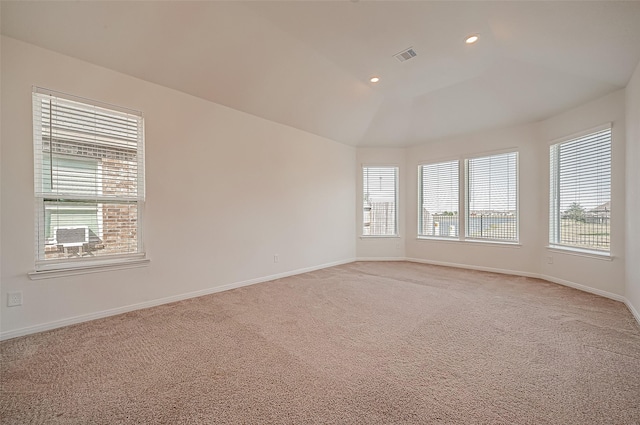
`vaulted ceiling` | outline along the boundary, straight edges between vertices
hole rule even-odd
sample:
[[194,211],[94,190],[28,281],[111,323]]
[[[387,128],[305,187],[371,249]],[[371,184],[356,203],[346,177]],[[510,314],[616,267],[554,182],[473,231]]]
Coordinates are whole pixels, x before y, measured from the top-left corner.
[[[539,120],[624,87],[640,59],[640,2],[593,1],[507,2],[295,1],[217,2],[197,1],[113,2],[2,1],[1,16],[2,34],[315,134],[355,146],[404,146],[423,143],[444,137]],[[418,56],[401,63],[393,55],[411,46]],[[474,32],[481,36],[477,43],[467,46],[463,39]],[[368,81],[373,75],[382,79],[376,85]]]

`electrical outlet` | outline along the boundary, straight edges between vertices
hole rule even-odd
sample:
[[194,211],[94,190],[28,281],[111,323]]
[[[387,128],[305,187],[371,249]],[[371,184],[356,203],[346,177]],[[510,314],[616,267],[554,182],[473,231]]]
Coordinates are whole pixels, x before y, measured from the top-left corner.
[[278,254],[274,254],[274,255],[273,259],[274,263],[278,263],[279,261],[279,256]]
[[547,263],[549,264],[553,264],[553,258],[552,256],[548,256],[547,259]]
[[8,292],[7,295],[7,306],[9,307],[18,306],[22,305],[22,292]]

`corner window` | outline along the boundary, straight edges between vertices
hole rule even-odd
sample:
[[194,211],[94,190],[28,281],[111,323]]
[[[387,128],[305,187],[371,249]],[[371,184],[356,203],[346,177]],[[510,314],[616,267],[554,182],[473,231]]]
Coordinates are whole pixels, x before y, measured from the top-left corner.
[[418,216],[419,224],[418,235],[425,237],[459,238],[459,160],[419,166],[419,211]]
[[611,126],[607,127],[583,136],[552,145],[550,151],[550,244],[561,247],[609,252],[610,248],[611,186]]
[[398,167],[372,167],[364,166],[363,171],[363,236],[397,236],[397,187]]
[[144,160],[143,119],[141,113],[100,104],[43,89],[35,88],[33,94],[34,163],[36,218],[36,271],[87,265],[88,261],[144,255],[141,235],[142,207],[144,200]]
[[474,158],[466,160],[467,195],[466,200],[466,237],[470,239],[516,242],[518,241],[518,220],[517,167],[518,156],[517,152],[506,153]]

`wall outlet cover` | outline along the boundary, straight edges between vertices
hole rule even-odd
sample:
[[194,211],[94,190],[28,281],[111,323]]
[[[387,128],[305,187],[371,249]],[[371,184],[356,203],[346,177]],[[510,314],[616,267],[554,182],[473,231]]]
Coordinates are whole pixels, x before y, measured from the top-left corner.
[[7,306],[9,307],[18,306],[22,305],[22,292],[8,292],[7,295]]

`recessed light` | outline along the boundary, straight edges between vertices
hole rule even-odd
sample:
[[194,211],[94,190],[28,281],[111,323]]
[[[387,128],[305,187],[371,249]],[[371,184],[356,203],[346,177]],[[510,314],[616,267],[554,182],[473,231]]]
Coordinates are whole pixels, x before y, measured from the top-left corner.
[[465,39],[465,43],[468,44],[472,44],[478,41],[479,37],[479,35],[478,34],[474,34],[469,36]]
[[372,77],[370,80],[371,83],[376,83],[380,81],[380,78],[378,77]]

